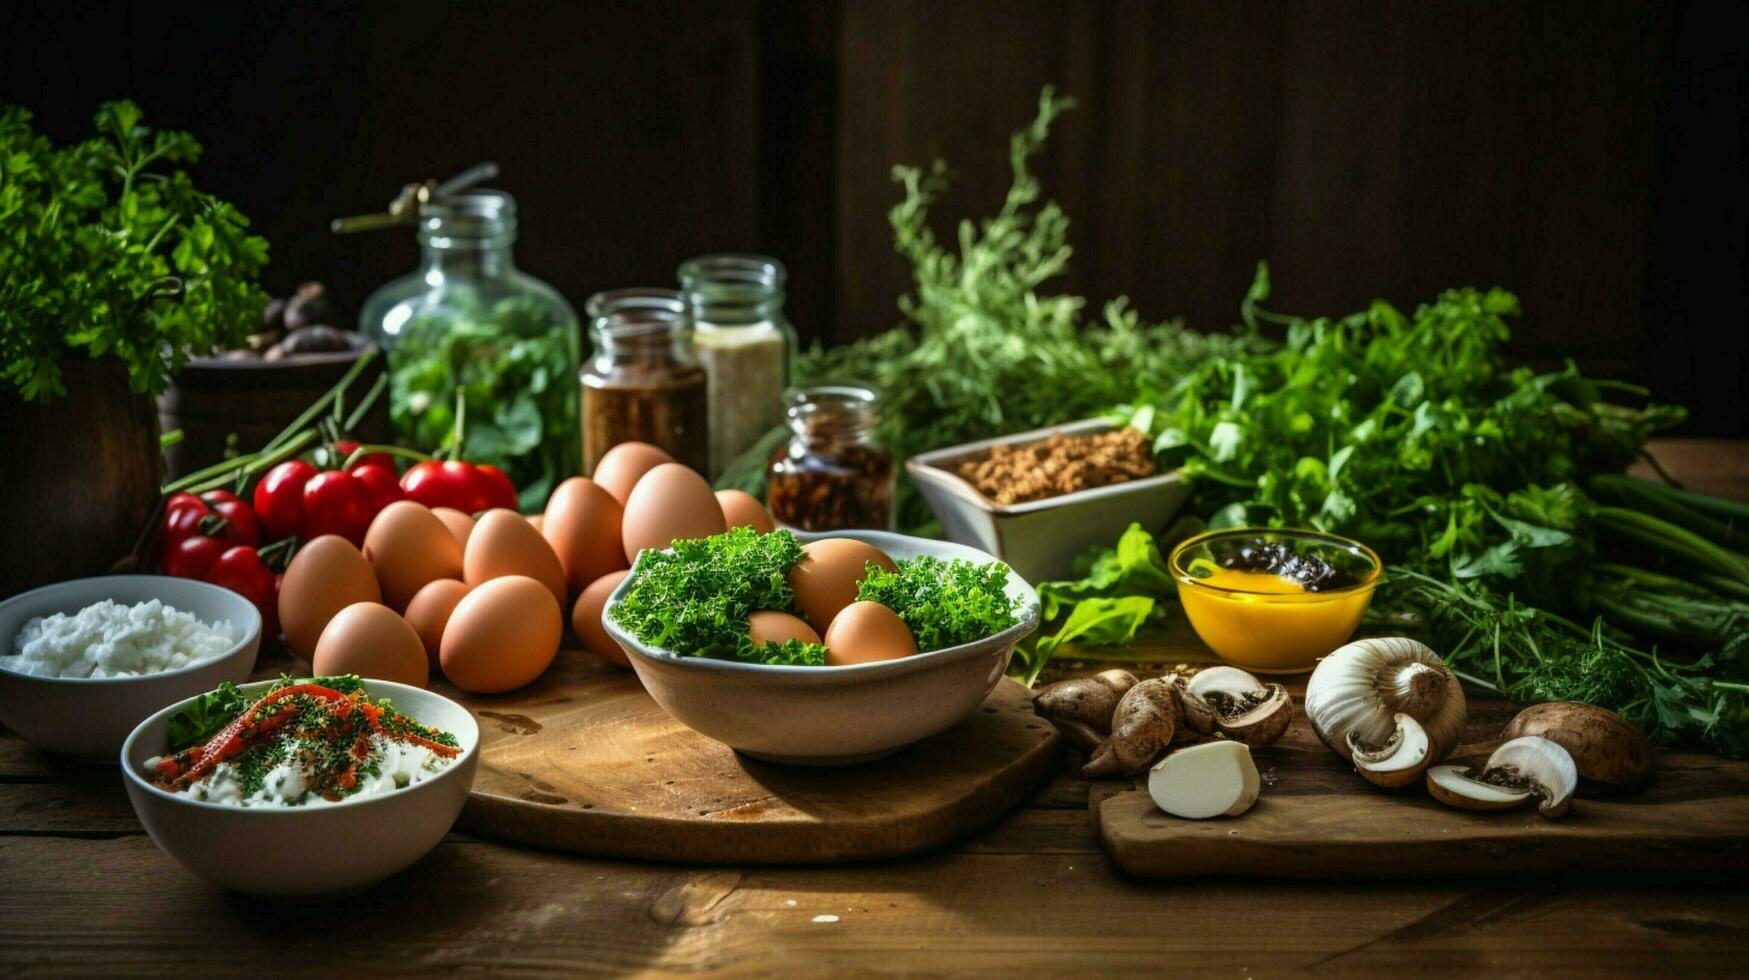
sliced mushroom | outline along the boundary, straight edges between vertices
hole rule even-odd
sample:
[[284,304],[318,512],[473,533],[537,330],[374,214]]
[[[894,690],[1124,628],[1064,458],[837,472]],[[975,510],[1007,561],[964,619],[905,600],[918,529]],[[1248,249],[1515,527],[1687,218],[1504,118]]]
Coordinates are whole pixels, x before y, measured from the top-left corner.
[[1426,784],[1430,794],[1441,803],[1458,808],[1479,811],[1487,811],[1514,808],[1533,800],[1535,795],[1527,789],[1512,789],[1481,782],[1471,777],[1469,768],[1458,765],[1440,765],[1427,770]]
[[1292,698],[1283,686],[1275,683],[1265,684],[1245,671],[1229,666],[1217,666],[1202,670],[1189,680],[1185,690],[1191,696],[1185,701],[1200,700],[1213,709],[1216,729],[1230,738],[1254,747],[1266,746],[1279,739],[1293,719],[1294,709]]
[[1174,674],[1166,676],[1179,696],[1185,731],[1180,733],[1180,738],[1186,738],[1192,735],[1209,736],[1216,732],[1219,720],[1214,708],[1202,698],[1190,693],[1188,681],[1182,676]]
[[1394,717],[1396,727],[1389,739],[1381,745],[1369,745],[1359,740],[1355,732],[1351,731],[1346,735],[1351,760],[1362,776],[1376,785],[1387,788],[1399,788],[1417,781],[1432,762],[1430,739],[1424,727],[1410,715],[1398,712]]
[[1544,817],[1557,818],[1566,813],[1578,781],[1577,769],[1570,754],[1557,743],[1539,736],[1523,736],[1504,743],[1489,758],[1480,770],[1465,771],[1456,766],[1441,766],[1429,771],[1427,781],[1430,793],[1442,802],[1468,809],[1501,809],[1521,804],[1533,798],[1539,800],[1539,811]]
[[1511,739],[1523,736],[1540,736],[1560,744],[1572,757],[1580,777],[1624,789],[1638,786],[1651,775],[1652,756],[1645,740],[1636,728],[1616,713],[1600,707],[1578,702],[1552,702],[1529,707],[1520,712],[1505,728],[1503,737]]

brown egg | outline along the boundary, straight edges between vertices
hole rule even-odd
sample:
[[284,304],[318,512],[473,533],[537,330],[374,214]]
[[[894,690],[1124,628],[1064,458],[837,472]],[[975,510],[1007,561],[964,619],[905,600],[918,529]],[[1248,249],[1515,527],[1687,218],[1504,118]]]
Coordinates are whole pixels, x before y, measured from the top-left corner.
[[603,575],[583,589],[572,611],[572,625],[585,649],[618,666],[629,668],[630,664],[625,652],[603,627],[603,612],[607,599],[630,571],[618,570]]
[[827,648],[826,665],[835,666],[899,659],[919,652],[917,643],[911,631],[900,616],[882,604],[870,601],[857,601],[848,605],[834,618],[825,638]]
[[547,504],[543,533],[559,559],[571,594],[579,594],[591,583],[610,572],[627,568],[627,561],[621,543],[622,505],[590,478],[574,477],[564,481],[554,490]]
[[459,579],[462,573],[462,550],[446,525],[425,506],[416,502],[403,500],[389,504],[373,520],[365,537],[363,554],[371,562],[381,588],[384,604],[398,612],[405,610],[412,597],[427,583],[444,578]]
[[527,522],[538,531],[544,531],[544,514],[533,514],[524,516]]
[[804,557],[790,572],[789,581],[795,593],[797,606],[815,629],[824,630],[829,628],[838,612],[855,601],[858,584],[865,575],[866,564],[872,562],[889,571],[896,570],[896,565],[886,554],[871,544],[850,538],[825,538],[803,546]]
[[344,608],[358,602],[381,602],[381,590],[371,564],[358,549],[345,539],[336,535],[321,535],[302,545],[296,553],[284,574],[278,598],[279,617],[291,652],[307,661],[313,656],[319,638],[331,619]]
[[563,568],[548,541],[516,512],[501,508],[488,511],[479,518],[464,553],[462,579],[473,587],[490,580],[507,575],[522,575],[535,579],[548,587],[556,602],[562,607],[567,603],[567,589]]
[[527,576],[509,575],[489,580],[473,588],[455,607],[440,643],[440,662],[443,672],[456,687],[475,693],[497,693],[517,689],[533,681],[551,664],[557,652],[562,633],[562,610],[547,585]]
[[433,670],[438,669],[441,638],[456,606],[471,588],[466,583],[453,579],[438,579],[429,583],[419,590],[406,607],[405,618],[419,636]]
[[695,471],[680,463],[664,463],[647,472],[627,498],[622,524],[623,554],[630,563],[643,548],[665,549],[675,540],[707,537],[726,530],[722,511],[708,483]]
[[623,506],[628,500],[632,490],[644,475],[657,466],[674,462],[673,457],[664,450],[647,442],[623,442],[608,450],[597,463],[592,476],[593,481],[612,496]]
[[432,509],[432,513],[441,520],[464,551],[470,536],[475,526],[475,520],[471,515],[451,508],[438,507]]
[[775,642],[779,643],[791,639],[817,644],[821,642],[819,634],[803,620],[793,615],[781,611],[763,610],[754,612],[748,618],[748,637],[756,647]]
[[429,664],[418,634],[408,622],[388,607],[374,602],[359,602],[346,607],[333,617],[321,634],[312,661],[312,671],[317,676],[348,674],[424,687],[429,681]]
[[727,528],[748,526],[761,533],[771,533],[775,528],[769,511],[751,494],[738,490],[729,489],[716,491],[715,496],[723,512]]

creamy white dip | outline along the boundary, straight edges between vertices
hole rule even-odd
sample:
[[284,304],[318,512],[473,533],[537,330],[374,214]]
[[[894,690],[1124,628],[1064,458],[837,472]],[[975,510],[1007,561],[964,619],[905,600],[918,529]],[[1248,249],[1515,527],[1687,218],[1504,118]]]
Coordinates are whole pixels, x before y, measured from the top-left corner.
[[[235,761],[221,762],[205,777],[190,784],[185,791],[191,799],[242,807],[279,807],[324,805],[360,797],[384,794],[433,778],[457,759],[443,756],[424,746],[376,735],[370,737],[371,763],[375,763],[376,773],[368,773],[369,764],[359,766],[357,790],[333,802],[308,789],[305,779],[313,769],[309,754],[332,750],[320,744],[293,744],[282,761],[267,770],[259,789],[246,794],[242,767]],[[148,774],[154,772],[162,757],[153,757],[144,764]]]
[[143,676],[178,669],[221,656],[235,646],[240,633],[228,620],[210,624],[155,599],[129,606],[105,599],[70,615],[62,613],[29,619],[14,641],[12,654],[0,656],[0,667],[21,673],[58,678],[109,678]]

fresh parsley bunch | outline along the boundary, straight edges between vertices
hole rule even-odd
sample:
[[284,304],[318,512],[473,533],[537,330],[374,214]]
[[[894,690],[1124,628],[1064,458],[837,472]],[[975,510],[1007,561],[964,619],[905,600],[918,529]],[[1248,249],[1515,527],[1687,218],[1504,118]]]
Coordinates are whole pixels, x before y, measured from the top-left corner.
[[115,357],[125,363],[133,390],[157,394],[188,355],[242,342],[269,300],[256,281],[268,258],[266,240],[247,233],[248,220],[229,204],[197,190],[186,172],[164,165],[194,163],[202,149],[190,134],[146,128],[140,108],[126,101],[103,104],[94,117],[98,137],[60,148],[32,130],[30,113],[17,106],[0,105],[0,385],[31,401],[46,401],[65,393],[60,366],[68,356]]
[[1009,568],[999,562],[977,563],[961,559],[946,560],[931,556],[920,556],[897,561],[897,572],[872,566],[858,587],[857,600],[877,602],[896,612],[911,630],[920,651],[938,650],[985,638],[1007,629],[1018,622],[1018,602],[1005,592]]
[[612,612],[617,622],[644,643],[685,655],[758,662],[819,665],[824,663],[825,647],[793,641],[755,648],[747,637],[747,616],[758,610],[797,612],[788,573],[804,556],[799,541],[786,530],[763,535],[746,526],[706,538],[675,541],[670,552],[644,552],[636,581]]

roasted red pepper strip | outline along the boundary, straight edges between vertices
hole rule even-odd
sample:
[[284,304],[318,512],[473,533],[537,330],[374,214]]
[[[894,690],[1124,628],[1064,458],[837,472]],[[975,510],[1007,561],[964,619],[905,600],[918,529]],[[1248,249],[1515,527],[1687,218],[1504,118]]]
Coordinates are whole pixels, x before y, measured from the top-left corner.
[[[248,728],[264,706],[293,695],[306,694],[331,701],[344,699],[345,695],[326,686],[313,684],[300,684],[270,692],[228,724],[202,747],[191,751],[191,764],[174,782],[184,786],[196,781],[222,761],[240,752],[253,741],[256,733],[243,737],[244,730]],[[282,713],[266,730],[275,727],[295,713],[295,709],[288,713]]]

